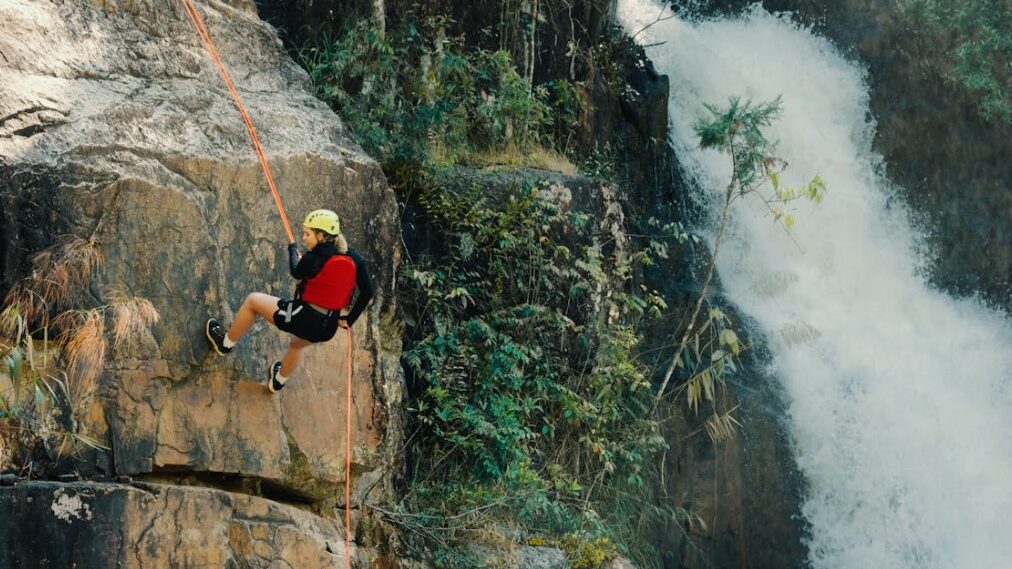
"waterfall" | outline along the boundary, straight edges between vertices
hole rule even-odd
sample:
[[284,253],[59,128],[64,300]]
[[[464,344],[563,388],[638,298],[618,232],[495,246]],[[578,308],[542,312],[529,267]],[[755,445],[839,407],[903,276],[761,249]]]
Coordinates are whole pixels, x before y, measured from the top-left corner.
[[[1012,564],[1012,329],[1009,318],[972,299],[955,298],[932,287],[924,276],[925,240],[884,175],[882,159],[871,150],[875,126],[869,115],[869,96],[862,69],[842,56],[830,43],[787,19],[754,7],[739,17],[699,22],[681,20],[649,0],[619,0],[618,14],[623,24],[645,48],[659,71],[670,76],[671,140],[686,176],[698,187],[700,207],[716,208],[731,171],[727,155],[700,150],[692,126],[708,103],[726,106],[730,95],[764,102],[782,94],[782,113],[766,134],[790,165],[784,179],[794,187],[819,174],[829,188],[822,204],[796,203],[795,225],[788,236],[758,201],[737,203],[716,265],[727,298],[755,322],[773,352],[772,372],[785,386],[797,463],[808,484],[801,512],[811,525],[808,547],[813,568],[880,569],[1006,567]],[[696,228],[711,241],[715,229]]]

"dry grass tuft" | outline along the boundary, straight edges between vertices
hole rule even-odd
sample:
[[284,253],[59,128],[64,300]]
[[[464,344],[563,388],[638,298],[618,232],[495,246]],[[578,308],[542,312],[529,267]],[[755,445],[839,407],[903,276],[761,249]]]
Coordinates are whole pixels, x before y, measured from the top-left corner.
[[30,288],[25,280],[14,286],[8,293],[4,300],[5,305],[4,316],[0,318],[0,334],[9,337],[19,337],[25,332],[29,322],[40,322],[44,323],[49,313],[49,306],[43,297]]
[[107,345],[105,334],[105,314],[102,308],[67,311],[59,315],[54,323],[60,330],[61,355],[68,379],[67,391],[75,411],[84,408],[94,392],[98,377],[104,367]]
[[728,440],[734,437],[736,433],[736,427],[741,427],[741,423],[731,415],[737,408],[737,406],[723,415],[715,413],[706,420],[704,426],[707,433],[711,440],[716,443]]
[[95,271],[101,264],[103,260],[97,241],[73,237],[36,255],[32,260],[33,268],[32,273],[12,288],[5,299],[5,304],[11,307],[16,307],[21,316],[29,323],[45,323],[51,310],[58,310],[71,305],[88,285]]
[[535,168],[558,172],[569,175],[574,175],[578,173],[578,169],[563,155],[552,150],[538,147],[527,150],[522,150],[515,147],[509,147],[503,150],[475,152],[468,153],[463,160],[468,165],[479,167],[488,167],[499,166]]
[[41,253],[33,260],[34,270],[31,278],[36,286],[30,287],[39,294],[54,308],[58,309],[67,305],[74,300],[78,291],[87,287],[95,270],[101,264],[102,258],[96,241],[72,238],[55,248]]
[[0,469],[6,470],[14,466],[13,460],[8,456],[9,454],[7,449],[8,445],[6,440],[9,436],[7,432],[10,429],[2,422],[0,422]]
[[[120,289],[112,288],[104,291],[109,303],[89,309],[74,308],[88,305],[93,301],[88,293],[95,271],[101,266],[102,258],[96,242],[74,238],[39,254],[33,259],[34,271],[14,286],[5,299],[6,306],[0,314],[0,355],[15,352],[26,361],[25,374],[19,374],[25,387],[23,396],[16,393],[18,413],[0,417],[0,456],[0,461],[10,461],[3,456],[4,448],[30,449],[41,443],[51,450],[58,444],[57,458],[66,451],[84,448],[105,449],[101,442],[80,431],[88,423],[86,415],[92,409],[99,378],[105,366],[110,340],[116,346],[143,333],[161,317],[150,301],[129,296]],[[30,471],[37,463],[30,456],[20,467]],[[13,439],[5,435],[5,431],[19,434]],[[0,397],[0,405],[7,403]],[[55,351],[55,357],[47,355]]]
[[541,148],[536,148],[527,154],[528,165],[532,167],[558,172],[569,175],[574,175],[578,174],[578,169],[567,157],[553,150]]
[[145,299],[133,298],[114,302],[109,306],[113,313],[114,326],[113,330],[114,346],[118,347],[127,339],[142,334],[160,320],[160,315],[152,303]]
[[707,367],[699,373],[690,378],[685,384],[686,390],[687,402],[691,410],[697,412],[701,403],[705,401],[714,401],[715,395],[715,378],[711,367]]
[[20,313],[16,304],[9,304],[0,314],[0,340],[5,346],[12,347],[18,345],[27,333],[27,324],[25,319]]

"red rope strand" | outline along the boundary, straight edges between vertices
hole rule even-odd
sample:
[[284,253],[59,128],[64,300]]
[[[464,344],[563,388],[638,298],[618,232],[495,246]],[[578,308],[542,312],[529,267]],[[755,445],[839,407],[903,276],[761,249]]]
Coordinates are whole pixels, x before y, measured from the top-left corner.
[[273,196],[290,243],[295,242],[295,238],[290,226],[259,138],[237,90],[234,85],[200,16],[191,0],[182,0],[185,7],[205,47],[226,85],[242,117]]

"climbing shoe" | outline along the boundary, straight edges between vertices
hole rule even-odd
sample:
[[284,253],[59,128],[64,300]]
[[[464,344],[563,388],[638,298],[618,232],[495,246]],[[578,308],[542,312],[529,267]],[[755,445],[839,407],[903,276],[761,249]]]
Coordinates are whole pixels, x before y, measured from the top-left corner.
[[219,355],[225,355],[231,352],[233,348],[225,348],[224,341],[226,337],[227,331],[216,319],[209,319],[206,324],[205,329],[206,336],[214,349]]
[[280,374],[282,363],[281,361],[275,361],[270,368],[270,375],[268,385],[269,390],[273,393],[279,392],[286,384],[277,379]]

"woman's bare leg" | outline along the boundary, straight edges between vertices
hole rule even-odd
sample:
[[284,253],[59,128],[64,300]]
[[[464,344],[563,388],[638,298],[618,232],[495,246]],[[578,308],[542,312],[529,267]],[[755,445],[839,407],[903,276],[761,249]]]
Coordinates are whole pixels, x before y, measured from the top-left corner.
[[301,355],[302,350],[313,343],[297,337],[293,337],[288,348],[283,357],[280,373],[282,377],[288,378],[298,365]]
[[255,321],[258,314],[268,321],[272,321],[273,315],[278,308],[278,297],[262,293],[250,293],[246,298],[236,314],[227,334],[228,339],[233,342],[237,342],[249,329]]

